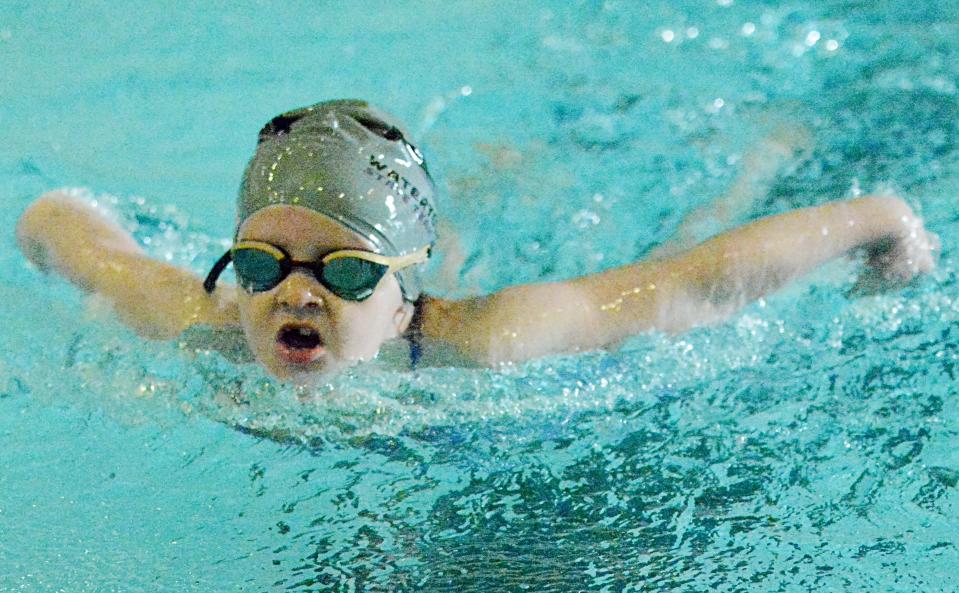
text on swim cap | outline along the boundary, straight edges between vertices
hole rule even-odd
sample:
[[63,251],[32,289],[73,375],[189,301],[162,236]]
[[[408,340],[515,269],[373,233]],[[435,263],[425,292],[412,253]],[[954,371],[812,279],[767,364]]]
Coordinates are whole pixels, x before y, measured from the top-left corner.
[[366,168],[366,173],[379,181],[383,181],[385,186],[399,194],[403,202],[413,207],[418,220],[425,224],[431,233],[435,233],[434,227],[435,223],[435,212],[430,202],[412,182],[387,165],[383,163],[374,155],[370,155],[370,166]]

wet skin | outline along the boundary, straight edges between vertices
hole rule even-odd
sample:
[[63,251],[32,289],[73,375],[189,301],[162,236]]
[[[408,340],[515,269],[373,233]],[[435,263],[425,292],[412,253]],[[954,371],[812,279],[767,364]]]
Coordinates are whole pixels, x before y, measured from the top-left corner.
[[[574,279],[513,286],[492,294],[453,300],[422,297],[420,332],[431,348],[449,348],[471,361],[489,365],[520,361],[553,353],[601,348],[643,331],[679,332],[728,317],[742,306],[831,259],[858,249],[866,251],[866,274],[877,276],[879,289],[902,284],[934,269],[940,243],[902,199],[886,196],[869,196],[770,216],[720,234],[688,250],[660,259],[641,261]],[[51,192],[30,205],[17,224],[17,240],[22,251],[39,269],[56,271],[80,287],[111,302],[120,319],[147,338],[172,339],[194,325],[242,329],[251,351],[270,374],[300,384],[375,356],[384,341],[403,335],[414,309],[403,301],[396,277],[386,275],[368,300],[350,303],[333,295],[306,269],[298,268],[273,289],[250,295],[223,281],[212,295],[205,292],[201,278],[191,271],[149,257],[127,232],[88,204],[62,192]],[[336,249],[371,249],[369,241],[321,214],[299,206],[275,205],[256,212],[241,227],[238,238],[275,244],[297,261],[312,261]]]
[[[412,316],[412,305],[404,301],[396,277],[390,273],[382,279],[371,297],[359,302],[351,302],[335,296],[305,268],[297,268],[274,289],[257,293],[237,292],[240,322],[251,350],[259,363],[278,378],[304,383],[318,375],[338,370],[375,357],[383,342],[401,336]],[[275,205],[260,210],[247,219],[239,230],[238,240],[254,240],[269,243],[281,248],[297,261],[316,261],[329,252],[341,249],[375,250],[371,242],[322,214],[299,206]],[[317,347],[291,348],[286,338],[292,330],[319,338]]]

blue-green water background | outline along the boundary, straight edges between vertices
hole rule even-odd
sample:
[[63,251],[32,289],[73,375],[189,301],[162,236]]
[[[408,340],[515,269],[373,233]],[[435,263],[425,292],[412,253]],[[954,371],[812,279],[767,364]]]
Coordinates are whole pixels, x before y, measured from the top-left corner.
[[[0,294],[0,591],[937,591],[959,590],[959,408],[955,395],[959,330],[954,244],[959,226],[959,5],[955,2],[588,1],[111,3],[12,2],[0,6],[0,267],[5,275]],[[856,301],[845,298],[857,268],[839,262],[724,323],[680,337],[640,336],[617,351],[548,359],[498,371],[433,368],[410,374],[376,366],[338,379],[316,393],[297,392],[213,356],[186,357],[173,342],[143,344],[64,282],[40,277],[17,253],[11,233],[17,216],[38,193],[64,185],[89,187],[110,203],[154,255],[203,271],[231,231],[234,190],[260,126],[278,111],[341,95],[369,98],[409,121],[444,191],[439,207],[463,267],[456,283],[434,270],[434,291],[451,295],[599,270],[640,257],[670,235],[684,215],[730,186],[746,148],[779,122],[802,122],[816,137],[812,159],[780,176],[748,218],[884,187],[906,194],[944,241],[941,266],[933,278],[901,292]],[[286,443],[258,439],[263,429],[290,436]],[[231,404],[239,383],[249,399]]]

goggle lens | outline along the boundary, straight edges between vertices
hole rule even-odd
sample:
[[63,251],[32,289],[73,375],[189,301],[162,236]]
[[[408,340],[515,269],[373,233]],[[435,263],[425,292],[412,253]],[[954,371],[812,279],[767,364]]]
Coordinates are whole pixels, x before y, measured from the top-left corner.
[[[350,256],[335,258],[325,263],[319,263],[309,267],[324,286],[340,298],[355,301],[361,301],[372,295],[379,282],[389,269],[386,265]],[[281,282],[288,275],[289,264],[287,259],[278,259],[277,255],[261,249],[249,247],[243,247],[233,250],[233,262],[241,286],[248,291],[255,292],[270,290]]]
[[381,279],[388,273],[426,262],[429,257],[431,246],[426,246],[415,252],[400,256],[386,256],[361,250],[345,249],[329,253],[319,261],[294,261],[280,248],[270,244],[256,241],[241,241],[221,257],[214,265],[203,282],[204,291],[214,293],[216,280],[232,261],[241,287],[250,292],[259,292],[271,290],[283,281],[296,266],[309,269],[323,286],[337,296],[346,300],[361,301],[372,295]]
[[338,296],[350,300],[362,300],[371,296],[376,287],[389,268],[385,265],[355,257],[339,257],[322,264],[322,268],[319,278],[322,284]]
[[234,249],[233,256],[233,263],[241,286],[248,291],[257,292],[268,290],[280,283],[285,275],[282,264],[274,255],[262,250],[251,248]]

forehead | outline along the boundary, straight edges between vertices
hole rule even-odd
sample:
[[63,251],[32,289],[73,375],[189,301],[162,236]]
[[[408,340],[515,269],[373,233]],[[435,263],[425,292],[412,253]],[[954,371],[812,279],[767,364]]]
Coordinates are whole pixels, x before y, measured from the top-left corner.
[[273,205],[259,210],[249,217],[238,229],[237,240],[253,240],[265,242],[282,247],[295,257],[306,257],[334,249],[358,249],[375,251],[375,246],[363,236],[331,218],[315,211],[301,206],[283,205]]

